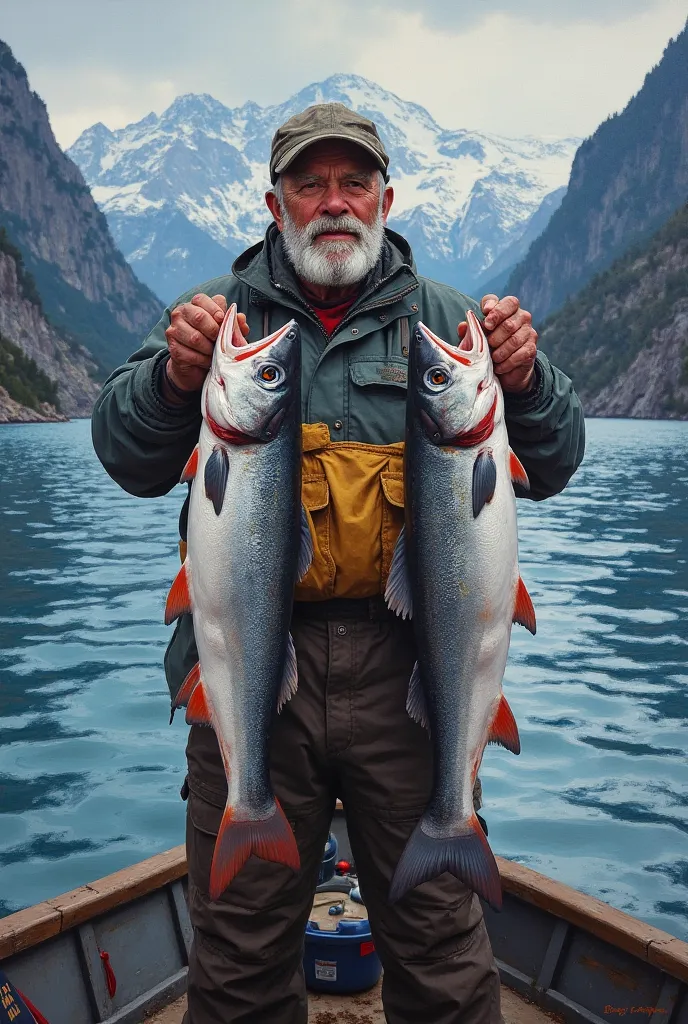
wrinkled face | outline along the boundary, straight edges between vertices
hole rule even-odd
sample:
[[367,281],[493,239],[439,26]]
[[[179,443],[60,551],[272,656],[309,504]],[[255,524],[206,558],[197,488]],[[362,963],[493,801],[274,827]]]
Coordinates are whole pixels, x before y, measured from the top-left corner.
[[374,162],[361,147],[341,141],[330,140],[310,145],[280,177],[275,192],[280,206],[274,212],[289,257],[299,277],[310,284],[334,287],[352,285],[363,279],[376,264],[383,244],[384,226],[393,195],[392,189],[386,189]]
[[300,342],[298,326],[293,320],[269,337],[246,345],[236,320],[236,305],[232,305],[225,316],[215,347],[211,369],[207,376],[202,395],[202,412],[208,427],[219,438],[237,443],[253,440],[267,442],[276,437],[286,414],[298,393],[300,382]]
[[422,426],[432,443],[469,447],[488,438],[502,414],[501,390],[494,375],[489,346],[477,317],[470,310],[467,315],[468,331],[458,348],[445,343],[419,322],[416,328],[410,362],[409,378],[414,390],[415,403]]

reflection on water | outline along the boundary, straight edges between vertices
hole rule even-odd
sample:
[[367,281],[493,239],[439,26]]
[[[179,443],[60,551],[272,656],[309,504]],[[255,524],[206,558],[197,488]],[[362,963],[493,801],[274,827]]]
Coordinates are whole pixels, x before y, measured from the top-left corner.
[[[688,939],[688,768],[685,757],[688,714],[688,516],[688,424],[592,420],[586,462],[565,494],[544,503],[519,502],[522,573],[536,605],[538,637],[515,627],[505,687],[521,731],[522,753],[518,759],[498,748],[488,747],[481,773],[493,849]],[[0,569],[5,577],[0,607],[0,914],[54,895],[182,842],[184,811],[178,793],[183,776],[185,728],[180,716],[168,727],[168,700],[161,664],[168,631],[161,622],[165,594],[176,569],[176,518],[184,492],[146,501],[129,497],[107,478],[91,451],[88,422],[7,427],[0,430]]]

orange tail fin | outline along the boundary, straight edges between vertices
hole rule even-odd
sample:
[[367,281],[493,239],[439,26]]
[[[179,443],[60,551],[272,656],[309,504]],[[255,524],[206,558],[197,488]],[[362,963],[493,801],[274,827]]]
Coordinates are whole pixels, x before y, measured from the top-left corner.
[[211,868],[209,892],[212,900],[217,900],[252,854],[265,860],[283,864],[297,871],[300,867],[299,853],[292,830],[277,800],[274,812],[269,818],[258,821],[233,819],[233,807],[228,805],[225,809],[218,834]]

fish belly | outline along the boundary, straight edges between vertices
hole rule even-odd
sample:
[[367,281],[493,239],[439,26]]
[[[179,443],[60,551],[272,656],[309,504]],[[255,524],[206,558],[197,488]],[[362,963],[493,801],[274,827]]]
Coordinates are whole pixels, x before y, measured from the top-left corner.
[[267,767],[267,743],[285,663],[294,581],[297,534],[293,492],[294,457],[285,445],[226,446],[229,463],[227,487],[220,515],[216,515],[212,502],[206,497],[203,484],[205,463],[212,452],[213,444],[202,437],[198,472],[192,488],[188,528],[188,550],[191,599],[202,680],[228,777],[229,803],[237,820],[270,817],[275,808]]

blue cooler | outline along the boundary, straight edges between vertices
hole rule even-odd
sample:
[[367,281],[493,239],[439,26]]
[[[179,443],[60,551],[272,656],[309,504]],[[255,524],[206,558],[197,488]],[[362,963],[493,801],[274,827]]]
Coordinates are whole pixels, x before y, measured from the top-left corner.
[[365,911],[361,909],[362,901],[356,888],[349,893],[333,887],[340,880],[334,879],[332,890],[325,886],[320,889],[305,933],[304,968],[307,987],[311,990],[341,994],[361,992],[373,988],[382,974],[382,966],[376,953]]
[[337,861],[338,849],[338,845],[336,837],[331,833],[329,833],[322,860],[317,884],[321,885],[331,880],[335,873],[335,866]]

